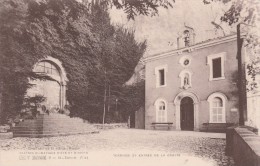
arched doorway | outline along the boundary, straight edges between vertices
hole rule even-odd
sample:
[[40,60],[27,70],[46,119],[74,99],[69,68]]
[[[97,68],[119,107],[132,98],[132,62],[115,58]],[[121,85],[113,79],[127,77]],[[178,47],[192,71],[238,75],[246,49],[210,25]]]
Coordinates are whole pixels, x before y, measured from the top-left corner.
[[61,96],[60,91],[61,93],[60,79],[61,81],[60,71],[57,65],[54,63],[53,62],[44,60],[45,61],[41,61],[38,63],[37,64],[34,69],[34,72],[41,73],[39,74],[43,73],[51,77],[54,80],[43,80],[45,81],[37,80],[36,88],[38,89],[37,93],[46,97],[46,101],[43,103],[42,104],[46,106],[49,109],[54,109],[61,108]]
[[31,97],[38,95],[42,95],[47,99],[40,105],[44,105],[49,110],[54,110],[63,109],[66,104],[66,84],[68,80],[64,69],[60,61],[57,59],[51,57],[47,57],[47,58],[41,60],[33,66],[33,71],[39,74],[43,74],[47,75],[53,79],[51,80],[31,80],[31,83],[35,85],[27,91],[27,95]]
[[[190,123],[190,130],[198,131],[199,129],[199,105],[200,101],[196,94],[191,92],[185,91],[183,91],[176,95],[176,96],[174,100],[175,112],[176,130],[181,130],[181,114],[183,109],[188,109],[189,107],[191,111],[192,108],[193,115],[191,115],[191,117],[187,117],[187,118],[191,118],[193,116],[193,121],[191,119],[191,122],[193,122],[193,126]],[[182,110],[181,108],[182,106]]]
[[181,126],[181,130],[188,130],[193,131],[194,129],[194,109],[193,100],[189,97],[185,97],[181,100],[180,109],[181,114],[180,116]]

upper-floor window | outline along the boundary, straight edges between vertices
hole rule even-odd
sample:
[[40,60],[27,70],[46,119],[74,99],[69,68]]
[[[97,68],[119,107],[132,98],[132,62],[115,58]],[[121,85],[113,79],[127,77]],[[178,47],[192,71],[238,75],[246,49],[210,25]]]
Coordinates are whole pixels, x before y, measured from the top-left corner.
[[210,71],[209,80],[214,80],[225,79],[224,72],[224,67],[225,67],[224,63],[225,61],[226,53],[221,53],[219,54],[209,55],[207,58],[208,63],[210,67]]
[[166,78],[167,66],[160,66],[155,68],[156,80],[156,87],[162,87],[166,86]]
[[52,75],[58,76],[60,75],[58,69],[52,64],[46,61],[41,61],[43,62],[39,62],[34,69],[35,72],[44,73]]
[[165,84],[165,70],[164,69],[160,69],[159,72],[159,84],[160,86],[164,86]]
[[213,72],[212,70],[213,74],[213,79],[216,78],[222,77],[222,73],[221,70],[222,72],[221,65],[222,67],[221,62],[221,57],[213,59],[212,60],[212,64]]

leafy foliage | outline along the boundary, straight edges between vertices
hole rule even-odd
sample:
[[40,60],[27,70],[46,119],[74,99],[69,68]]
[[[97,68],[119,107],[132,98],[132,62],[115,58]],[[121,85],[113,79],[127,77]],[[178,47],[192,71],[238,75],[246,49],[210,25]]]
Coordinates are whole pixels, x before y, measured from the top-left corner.
[[258,86],[256,80],[256,75],[260,73],[259,68],[259,67],[254,66],[257,64],[253,63],[250,63],[252,64],[248,64],[247,67],[248,73],[251,77],[250,80],[251,78],[250,82],[248,79],[247,82],[247,91],[250,91],[251,92],[258,88]]
[[46,97],[45,97],[41,95],[35,95],[37,96],[30,97],[26,97],[24,98],[24,102],[23,106],[26,108],[34,108],[39,104],[40,104],[46,100]]
[[257,22],[255,21],[260,21],[259,15],[260,13],[260,5],[258,0],[203,0],[204,4],[209,4],[213,2],[220,1],[224,3],[224,4],[232,2],[231,3],[233,4],[231,6],[225,13],[221,18],[222,21],[226,22],[230,25],[236,24],[237,23],[241,23],[241,22],[253,25]]
[[[104,111],[104,106],[105,104],[105,109],[108,115],[113,116],[113,111],[115,111],[115,100],[121,101],[121,97],[123,94],[124,89],[123,84],[132,76],[135,67],[144,53],[146,46],[146,42],[139,43],[135,41],[134,35],[134,31],[126,29],[120,26],[114,26],[110,24],[110,19],[106,9],[102,8],[102,4],[97,3],[92,5],[91,14],[93,17],[93,29],[97,35],[98,33],[100,48],[99,53],[96,57],[96,61],[93,63],[94,69],[88,73],[88,78],[91,78],[89,86],[91,90],[89,94],[87,104],[92,108],[96,108],[94,113],[91,108],[90,112],[82,111],[81,115],[84,115],[87,119],[87,117],[91,117],[90,119],[99,119],[99,123],[102,119],[101,113]],[[119,109],[123,109],[123,106],[118,103]],[[108,119],[114,120],[114,118],[108,117]]]
[[92,4],[99,4],[102,6],[108,7],[112,7],[114,6],[118,9],[123,9],[126,14],[128,19],[134,19],[138,15],[144,15],[149,16],[147,15],[153,16],[158,14],[158,8],[160,7],[167,8],[165,9],[171,8],[175,0],[92,0],[90,3],[89,0],[83,0],[88,6],[92,6]]
[[250,92],[254,93],[259,87],[259,80],[256,79],[257,75],[259,75],[260,73],[260,55],[259,57],[260,49],[260,44],[259,37],[251,35],[249,35],[245,38],[244,43],[244,45],[247,49],[247,54],[249,58],[247,66],[248,75],[250,76],[247,81],[247,90]]
[[102,114],[102,110],[104,91],[109,86],[111,90],[111,96],[121,96],[122,86],[131,76],[137,63],[145,50],[146,42],[137,43],[134,38],[134,31],[130,31],[119,26],[115,26],[111,25],[109,16],[106,10],[100,7],[100,4],[93,5],[91,9],[73,0],[48,0],[44,1],[24,0],[4,0],[0,2],[0,51],[0,87],[3,105],[3,113],[0,117],[5,117],[17,114],[21,109],[24,102],[24,98],[27,89],[33,86],[28,83],[28,78],[35,79],[50,79],[44,76],[39,76],[31,71],[35,63],[47,56],[51,56],[60,60],[66,71],[68,79],[67,98],[71,106],[71,116],[78,116],[95,121],[100,121]]
[[260,45],[259,38],[258,33],[259,35],[260,17],[260,4],[259,0],[204,0],[202,1],[206,4],[212,3],[210,2],[220,1],[224,3],[228,3],[230,2],[232,3],[231,7],[227,10],[221,18],[221,21],[228,23],[230,26],[234,25],[241,24],[241,30],[246,33],[246,37],[244,38],[244,42],[243,46],[247,48],[247,51],[250,59],[248,64],[247,67],[248,74],[250,77],[247,81],[247,90],[251,92],[255,91],[258,87],[256,77],[260,72],[259,60],[260,56],[259,55]]

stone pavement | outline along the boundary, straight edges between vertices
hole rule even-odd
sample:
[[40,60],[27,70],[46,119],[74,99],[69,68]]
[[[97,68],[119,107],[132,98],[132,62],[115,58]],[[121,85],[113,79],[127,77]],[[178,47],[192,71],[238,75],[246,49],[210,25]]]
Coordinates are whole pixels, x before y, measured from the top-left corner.
[[[168,165],[175,166],[190,165],[197,166],[195,165],[216,166],[234,166],[234,162],[232,158],[225,155],[225,134],[215,133],[209,133],[185,131],[155,131],[132,129],[114,129],[110,130],[105,130],[97,134],[63,136],[59,137],[39,138],[12,138],[14,139],[1,140],[0,149],[5,151],[8,150],[48,150],[52,149],[59,150],[87,150],[90,155],[95,153],[104,154],[104,156],[110,155],[117,161],[128,161],[122,165],[134,165],[130,163],[139,161],[143,164],[136,164],[141,166],[156,165],[155,163],[158,162],[163,166]],[[107,165],[103,163],[104,166]]]

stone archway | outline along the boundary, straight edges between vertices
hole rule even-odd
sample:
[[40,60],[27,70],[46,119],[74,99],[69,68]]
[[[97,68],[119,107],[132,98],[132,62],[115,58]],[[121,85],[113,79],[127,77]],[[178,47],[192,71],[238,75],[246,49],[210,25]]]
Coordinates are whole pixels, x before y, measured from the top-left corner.
[[176,96],[174,100],[175,109],[176,125],[176,130],[181,130],[181,107],[180,109],[182,99],[186,97],[188,97],[192,99],[193,101],[194,119],[194,129],[195,131],[199,130],[199,123],[198,108],[199,110],[198,105],[200,101],[198,97],[194,93],[185,91],[184,91],[176,95]]
[[27,95],[30,96],[34,96],[38,94],[42,95],[46,97],[46,100],[44,104],[48,109],[57,108],[63,109],[66,104],[67,99],[66,98],[66,86],[68,81],[65,70],[63,67],[61,62],[57,59],[51,57],[47,57],[47,58],[39,60],[33,67],[33,71],[39,73],[44,73],[52,78],[54,80],[45,80],[47,81],[36,80],[30,82],[36,85],[27,91]]

